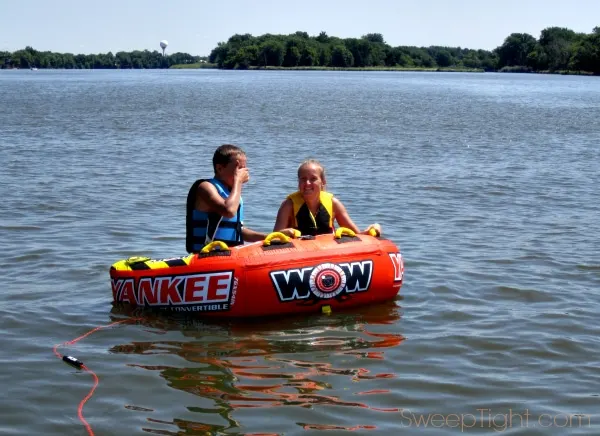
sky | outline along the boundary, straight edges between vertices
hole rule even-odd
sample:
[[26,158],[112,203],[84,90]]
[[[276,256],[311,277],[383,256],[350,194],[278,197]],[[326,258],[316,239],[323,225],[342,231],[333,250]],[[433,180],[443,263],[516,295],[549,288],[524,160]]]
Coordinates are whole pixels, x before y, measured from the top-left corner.
[[226,42],[231,35],[249,33],[256,37],[265,34],[289,34],[301,30],[314,37],[322,31],[341,38],[358,38],[368,33],[381,33],[388,45],[428,46],[433,45],[491,50],[501,45],[510,33],[529,33],[538,39],[543,28],[554,26],[565,27],[578,32],[591,33],[593,28],[600,25],[600,0],[294,0],[162,0],[0,0],[0,51],[15,51],[30,46],[37,50],[79,54],[88,54],[140,50],[160,50],[159,41],[168,40],[167,53],[182,52],[206,57],[219,42]]

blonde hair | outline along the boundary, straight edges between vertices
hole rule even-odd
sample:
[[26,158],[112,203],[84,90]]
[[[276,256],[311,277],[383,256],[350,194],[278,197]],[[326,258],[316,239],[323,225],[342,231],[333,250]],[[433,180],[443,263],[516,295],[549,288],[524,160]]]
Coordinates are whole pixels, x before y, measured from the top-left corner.
[[327,185],[326,184],[325,170],[323,166],[318,160],[314,159],[305,159],[299,166],[297,172],[298,178],[300,177],[300,173],[301,169],[307,166],[312,165],[313,165],[319,168],[320,172],[320,177],[323,183],[323,186]]

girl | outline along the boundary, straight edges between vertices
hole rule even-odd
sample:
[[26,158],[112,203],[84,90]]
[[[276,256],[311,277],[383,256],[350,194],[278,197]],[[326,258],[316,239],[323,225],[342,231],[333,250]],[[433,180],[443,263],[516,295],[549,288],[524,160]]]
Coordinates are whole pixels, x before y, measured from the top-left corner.
[[334,222],[357,233],[368,234],[372,228],[381,235],[381,226],[376,223],[371,225],[361,232],[351,219],[341,201],[336,198],[330,193],[325,191],[326,181],[324,168],[318,160],[310,159],[303,162],[298,169],[298,191],[287,196],[279,208],[275,224],[274,231],[289,231],[289,228],[294,228],[300,231],[302,235],[313,235],[330,233],[334,232]]

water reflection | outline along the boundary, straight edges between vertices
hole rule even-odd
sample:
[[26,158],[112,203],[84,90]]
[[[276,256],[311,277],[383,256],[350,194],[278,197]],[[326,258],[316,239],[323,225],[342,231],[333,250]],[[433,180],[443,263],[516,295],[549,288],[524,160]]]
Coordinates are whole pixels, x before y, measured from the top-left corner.
[[[360,311],[321,316],[275,319],[264,321],[215,322],[177,316],[160,316],[117,308],[113,309],[112,318],[137,317],[136,322],[161,337],[166,333],[179,332],[182,339],[177,341],[160,339],[119,345],[110,350],[114,353],[139,354],[175,354],[194,364],[186,367],[140,364],[131,365],[150,371],[158,371],[170,387],[210,400],[211,407],[187,406],[188,411],[198,413],[197,422],[175,419],[170,423],[186,433],[231,431],[248,426],[236,420],[236,410],[294,406],[306,408],[325,406],[342,406],[381,412],[398,412],[397,408],[382,408],[369,405],[369,399],[390,392],[382,388],[369,389],[355,383],[396,377],[394,373],[374,371],[368,367],[379,369],[385,366],[386,350],[400,345],[404,339],[402,335],[388,330],[397,330],[400,317],[398,303],[390,302],[385,304],[366,308]],[[367,429],[375,427],[360,425],[350,427],[304,423],[297,423],[301,428],[308,429]],[[171,434],[162,429],[144,428],[147,433]],[[223,424],[214,425],[215,413],[224,420]],[[148,419],[148,423],[155,422],[164,425],[166,422]]]

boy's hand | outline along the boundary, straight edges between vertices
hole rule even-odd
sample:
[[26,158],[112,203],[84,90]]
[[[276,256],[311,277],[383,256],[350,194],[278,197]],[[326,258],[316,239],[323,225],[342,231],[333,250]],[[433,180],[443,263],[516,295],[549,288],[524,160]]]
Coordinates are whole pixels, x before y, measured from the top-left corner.
[[243,184],[248,182],[250,177],[249,172],[247,168],[243,168],[237,167],[239,168],[236,168],[235,176],[235,181]]

